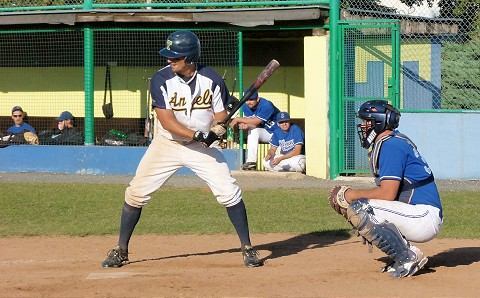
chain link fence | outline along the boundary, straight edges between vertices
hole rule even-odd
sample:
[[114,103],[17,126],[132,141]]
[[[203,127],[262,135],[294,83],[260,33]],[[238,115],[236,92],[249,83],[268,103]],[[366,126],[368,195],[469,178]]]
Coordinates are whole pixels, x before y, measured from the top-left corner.
[[[84,80],[84,33],[82,29],[57,29],[41,30],[24,28],[15,30],[0,30],[0,136],[3,141],[25,143],[23,138],[8,131],[11,127],[22,125],[16,122],[20,113],[24,121],[34,128],[40,144],[51,145],[83,145],[86,124]],[[149,79],[159,69],[167,64],[166,59],[160,56],[158,52],[165,45],[165,41],[172,30],[161,28],[94,28],[93,33],[94,72],[93,131],[85,132],[93,135],[95,145],[109,145],[146,146],[153,136],[155,121],[149,96]],[[229,88],[233,89],[238,70],[238,41],[237,32],[225,30],[194,30],[202,44],[202,53],[200,63],[213,67],[225,80]],[[60,125],[64,125],[65,116],[73,119],[73,127],[67,135]],[[15,106],[20,106],[23,112],[13,112]]]
[[341,4],[342,12],[341,18],[345,20],[374,19],[395,19],[400,21],[401,49],[400,108],[405,111],[464,110],[480,110],[480,0],[343,0]]

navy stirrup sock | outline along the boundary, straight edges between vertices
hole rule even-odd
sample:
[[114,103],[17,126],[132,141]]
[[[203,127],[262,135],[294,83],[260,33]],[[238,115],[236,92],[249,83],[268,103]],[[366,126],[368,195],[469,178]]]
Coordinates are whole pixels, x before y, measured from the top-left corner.
[[136,208],[129,205],[125,203],[122,210],[119,241],[118,243],[119,247],[123,250],[127,250],[128,248],[129,241],[136,225],[138,222],[141,214],[142,208]]
[[251,245],[249,233],[248,221],[245,206],[242,199],[238,204],[230,207],[226,207],[227,212],[230,219],[240,239],[242,246],[247,245]]

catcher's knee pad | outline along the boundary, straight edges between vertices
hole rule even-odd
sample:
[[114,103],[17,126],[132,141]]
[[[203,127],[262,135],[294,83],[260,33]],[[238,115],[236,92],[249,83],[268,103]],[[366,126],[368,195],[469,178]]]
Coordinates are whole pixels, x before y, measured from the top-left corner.
[[377,247],[395,261],[401,263],[405,262],[409,260],[409,244],[403,237],[397,227],[393,224],[387,221],[380,222],[379,224],[374,215],[373,208],[369,205],[367,200],[357,200],[350,204],[347,210],[347,216],[349,221],[362,237]]

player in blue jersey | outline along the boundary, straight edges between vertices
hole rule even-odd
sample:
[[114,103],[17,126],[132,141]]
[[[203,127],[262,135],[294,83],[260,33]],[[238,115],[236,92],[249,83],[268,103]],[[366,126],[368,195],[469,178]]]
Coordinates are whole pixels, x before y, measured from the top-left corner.
[[274,171],[281,171],[304,172],[305,168],[304,141],[304,133],[298,125],[290,123],[290,115],[286,112],[280,112],[277,116],[277,124],[279,128],[275,130],[270,141],[271,146],[265,157],[265,163],[264,165],[267,170]]
[[31,125],[25,122],[26,114],[20,106],[13,106],[11,117],[14,124],[8,128],[5,135],[0,137],[0,142],[9,144],[39,144],[38,135],[37,137],[36,131]]
[[24,121],[25,114],[23,110],[20,106],[14,106],[12,109],[12,120],[15,124],[7,129],[7,133],[11,135],[22,134],[25,132],[31,132],[35,134],[37,134],[35,130],[32,126],[25,122]]
[[277,129],[276,120],[277,115],[280,111],[273,103],[266,99],[259,96],[257,91],[255,91],[242,107],[243,117],[233,118],[229,125],[233,128],[238,125],[239,129],[248,131],[247,144],[247,157],[246,161],[242,167],[243,170],[256,170],[258,146],[259,142],[269,142],[275,129]]
[[198,63],[200,56],[200,41],[192,31],[180,30],[169,35],[166,42],[166,47],[160,50],[160,54],[167,59],[168,65],[156,72],[151,81],[152,105],[155,111],[159,124],[157,132],[139,164],[135,176],[126,188],[120,224],[120,233],[117,246],[110,250],[101,267],[120,267],[128,263],[128,245],[143,208],[149,202],[152,193],[158,189],[180,168],[186,167],[191,170],[209,186],[217,201],[223,206],[239,237],[244,264],[248,267],[263,266],[263,261],[258,257],[258,253],[251,245],[246,208],[242,198],[242,191],[231,174],[223,154],[217,149],[209,146],[226,132],[220,124],[214,125],[214,121],[221,122],[227,115],[226,108],[229,93],[223,79],[211,68]]
[[425,265],[427,259],[421,251],[409,242],[416,242],[421,243],[426,242],[436,237],[439,232],[443,222],[442,205],[432,171],[411,140],[396,129],[399,124],[400,112],[386,101],[382,100],[374,100],[363,103],[360,107],[357,115],[362,122],[358,126],[358,133],[363,147],[369,149],[369,161],[377,186],[369,189],[353,189],[347,186],[337,187],[332,190],[330,197],[332,206],[338,203],[336,210],[347,218],[352,225],[367,242],[376,246],[390,257],[391,261],[383,270],[398,278],[413,275]]

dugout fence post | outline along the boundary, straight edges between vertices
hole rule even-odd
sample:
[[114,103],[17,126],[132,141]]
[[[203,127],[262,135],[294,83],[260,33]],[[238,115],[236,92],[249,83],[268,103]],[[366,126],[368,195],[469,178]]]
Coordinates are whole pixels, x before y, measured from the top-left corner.
[[[243,32],[239,31],[237,35],[238,41],[238,75],[239,89],[238,87],[239,93],[239,98],[240,100],[243,96],[244,87],[243,80]],[[242,162],[244,161],[244,132],[243,130],[239,130],[239,149],[241,150]],[[241,118],[243,115],[242,109],[239,109],[239,114]]]
[[84,27],[84,92],[85,102],[84,107],[85,111],[84,124],[84,132],[85,136],[84,143],[86,145],[95,145],[94,138],[94,43],[93,39],[94,39],[93,29],[88,25]]
[[338,138],[342,135],[340,132],[340,126],[338,114],[339,108],[339,98],[340,82],[338,45],[339,41],[338,34],[339,34],[338,27],[338,23],[340,15],[340,0],[330,0],[329,21],[329,49],[330,53],[329,64],[330,73],[329,82],[329,126],[330,130],[329,161],[329,175],[331,180],[337,177],[339,172],[339,143]]

